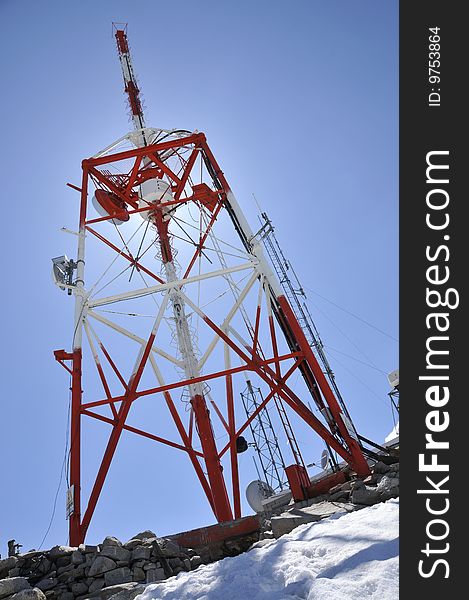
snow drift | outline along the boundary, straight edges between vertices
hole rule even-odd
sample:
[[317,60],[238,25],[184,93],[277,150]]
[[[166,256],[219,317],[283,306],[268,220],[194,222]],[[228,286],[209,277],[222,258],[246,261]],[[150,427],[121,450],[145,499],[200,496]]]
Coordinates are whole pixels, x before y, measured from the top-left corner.
[[150,585],[136,599],[141,600],[335,600],[361,600],[365,599],[396,600],[398,596],[398,553],[399,549],[398,528],[399,500],[394,499],[387,502],[344,515],[336,515],[325,520],[301,526],[277,540],[259,542],[245,554],[200,567],[192,573],[183,573],[163,583]]

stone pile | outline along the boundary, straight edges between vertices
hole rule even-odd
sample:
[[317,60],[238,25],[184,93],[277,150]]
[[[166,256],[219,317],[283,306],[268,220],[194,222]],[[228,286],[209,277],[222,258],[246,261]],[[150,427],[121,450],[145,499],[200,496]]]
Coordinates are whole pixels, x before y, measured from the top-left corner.
[[124,544],[114,537],[107,537],[99,546],[81,545],[77,547],[56,546],[48,551],[33,551],[8,558],[0,561],[0,600],[40,600],[44,599],[57,600],[84,600],[90,598],[105,600],[121,592],[121,598],[133,598],[132,592],[139,593],[145,584],[160,581],[184,571],[192,571],[205,561],[193,550],[181,547],[173,540],[157,537],[153,532],[145,531]]
[[372,468],[372,474],[364,479],[355,478],[337,485],[330,489],[328,493],[311,499],[300,502],[291,501],[289,506],[265,516],[262,520],[262,526],[261,539],[277,538],[291,531],[298,526],[307,523],[329,517],[333,514],[348,512],[385,501],[399,496],[399,462],[388,465],[378,461]]
[[190,571],[202,564],[239,554],[272,538],[277,538],[291,531],[299,525],[329,517],[333,514],[353,511],[399,496],[399,463],[389,464],[378,462],[373,466],[371,475],[364,479],[350,476],[349,480],[332,488],[328,493],[302,502],[290,501],[289,505],[259,516],[261,524],[261,531],[199,547],[195,550],[181,547],[174,539],[159,538],[151,531],[142,532],[124,544],[114,537],[107,537],[99,546],[81,545],[77,548],[57,546],[48,551],[32,551],[0,560],[0,600],[131,600],[141,592],[147,584],[162,581],[182,571]]

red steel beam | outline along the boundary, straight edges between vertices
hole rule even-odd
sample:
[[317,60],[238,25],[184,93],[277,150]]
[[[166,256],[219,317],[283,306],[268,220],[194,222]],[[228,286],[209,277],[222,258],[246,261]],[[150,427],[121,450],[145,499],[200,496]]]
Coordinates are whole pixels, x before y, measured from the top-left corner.
[[[247,370],[253,370],[251,365],[252,361],[248,358],[248,364],[221,371],[191,379],[181,380],[181,381],[139,391],[135,393],[136,398],[154,394],[186,386],[192,383],[197,383],[225,376],[225,375],[238,373]],[[302,356],[300,352],[297,352],[257,362],[261,366]],[[124,400],[125,396],[117,396],[110,399],[96,401],[84,404],[83,407],[87,409],[106,404],[110,402],[116,402]]]
[[135,393],[141,377],[156,335],[152,332],[149,337],[136,371],[129,382],[129,386],[124,400],[119,408],[118,419],[112,431],[100,466],[96,478],[81,525],[81,534],[84,539],[101,492],[108,471],[124,426],[129,411],[132,403],[135,398]]
[[180,148],[187,145],[198,144],[206,140],[205,135],[201,133],[197,133],[186,137],[153,144],[101,157],[86,159],[82,161],[83,168],[98,166],[121,161],[129,158],[144,157],[150,158],[150,155],[154,153],[158,153],[168,149]]
[[166,282],[165,281],[153,273],[148,269],[142,265],[131,256],[127,254],[116,246],[111,242],[92,228],[86,225],[86,230],[91,233],[101,241],[107,245],[120,255],[127,260],[132,264],[138,269],[142,271],[157,281],[162,284]]
[[80,520],[81,516],[81,407],[82,395],[81,380],[82,356],[81,349],[77,349],[73,351],[72,374],[72,386],[71,419],[70,454],[70,485],[73,486],[73,510],[69,518],[69,529],[70,543],[76,546],[82,543],[81,528]]

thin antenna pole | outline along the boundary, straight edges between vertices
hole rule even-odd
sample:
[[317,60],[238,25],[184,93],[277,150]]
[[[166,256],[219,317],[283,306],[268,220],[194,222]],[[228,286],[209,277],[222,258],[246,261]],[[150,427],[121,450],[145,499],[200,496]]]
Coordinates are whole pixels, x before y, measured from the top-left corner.
[[[133,69],[131,56],[128,43],[127,34],[127,24],[124,25],[124,28],[117,28],[119,24],[113,23],[118,52],[124,81],[124,90],[128,97],[129,105],[131,113],[131,117],[135,131],[140,131],[145,128],[145,124],[140,96],[140,91],[137,84]],[[139,146],[146,146],[147,142],[144,131],[142,131]]]

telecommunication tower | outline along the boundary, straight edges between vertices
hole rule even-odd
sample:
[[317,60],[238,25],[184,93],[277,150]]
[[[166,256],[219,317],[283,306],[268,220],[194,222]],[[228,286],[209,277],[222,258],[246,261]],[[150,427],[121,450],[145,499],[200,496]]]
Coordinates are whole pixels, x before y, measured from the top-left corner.
[[[252,231],[204,134],[196,131],[156,129],[145,125],[139,90],[133,70],[125,26],[115,25],[115,36],[134,130],[83,162],[81,186],[72,186],[80,192],[80,204],[77,259],[71,262],[65,255],[53,260],[57,285],[75,297],[72,349],[55,351],[55,357],[71,374],[70,485],[68,492],[70,545],[83,543],[123,431],[137,435],[183,452],[192,465],[218,523],[241,518],[240,477],[238,467],[239,440],[267,405],[277,404],[280,413],[287,417],[293,436],[294,418],[310,427],[358,474],[369,474],[368,464],[342,399],[338,397],[328,373],[324,373],[293,302],[283,288],[264,254],[262,236]],[[82,498],[81,477],[82,427],[86,419],[98,420],[111,428],[88,499]],[[247,378],[263,396],[247,417],[239,399]],[[294,464],[287,467],[288,476],[305,474],[304,465],[291,446]],[[146,411],[153,416],[137,426],[132,417]],[[290,377],[298,372],[301,391],[292,385]],[[226,441],[219,443],[218,431],[224,434]],[[308,400],[314,402],[314,411],[308,407]]]

